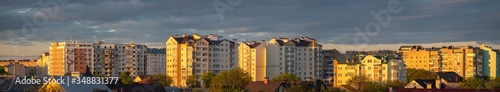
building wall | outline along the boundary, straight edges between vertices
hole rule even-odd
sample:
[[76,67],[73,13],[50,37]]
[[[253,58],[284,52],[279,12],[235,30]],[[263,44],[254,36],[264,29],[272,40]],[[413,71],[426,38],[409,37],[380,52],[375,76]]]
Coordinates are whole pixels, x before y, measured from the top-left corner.
[[166,69],[167,75],[172,77],[174,81],[172,85],[179,87],[186,87],[186,79],[190,76],[196,76],[200,82],[202,73],[207,72],[212,72],[217,74],[223,71],[231,69],[236,66],[235,63],[237,63],[237,56],[238,45],[234,42],[226,39],[222,39],[222,36],[212,35],[202,36],[196,34],[192,35],[181,35],[183,36],[174,35],[170,36],[166,43]]
[[146,64],[147,74],[147,75],[162,74],[166,74],[165,71],[165,49],[163,48],[155,48],[151,49],[148,49],[147,58],[148,59]]
[[377,57],[370,55],[368,55],[360,59],[359,61],[354,59],[355,60],[340,61],[334,60],[334,84],[332,85],[337,86],[344,85],[348,84],[348,80],[349,80],[354,76],[360,76],[358,75],[364,76],[370,79],[375,82],[399,81],[405,81],[406,79],[406,74],[404,62],[400,59],[396,58],[390,58],[378,56]]
[[499,65],[497,56],[499,53],[495,51],[493,51],[491,47],[488,47],[483,44],[479,48],[483,50],[483,76],[488,76],[494,78],[500,75],[499,69],[498,67]]
[[466,46],[456,47],[448,46],[450,47],[445,47],[441,48],[440,52],[441,52],[442,59],[443,72],[455,72],[461,76],[464,77],[468,78],[469,77],[473,77],[482,75],[482,51],[480,52],[478,48],[474,48],[471,46]]
[[266,72],[267,74],[266,67],[266,52],[265,48],[266,43],[264,42],[258,42],[252,41],[254,42],[244,42],[240,43],[238,52],[239,54],[238,55],[239,59],[238,60],[239,68],[247,72],[251,75],[252,79],[252,81],[264,81],[264,77],[267,77]]
[[426,49],[419,46],[416,46],[412,47],[408,48],[407,47],[408,51],[402,52],[402,56],[404,61],[407,66],[406,68],[421,69],[437,72],[441,71],[440,70],[441,65],[440,64],[440,59],[439,52],[438,50]]
[[[305,80],[309,77],[313,78],[313,80],[317,79],[322,78],[323,74],[323,66],[322,45],[318,44],[314,39],[306,37],[299,38],[290,39],[286,38],[279,38],[281,39],[272,38],[267,45],[266,50],[266,60],[270,62],[267,63],[268,69],[267,77],[272,78],[283,73],[291,73],[296,75],[303,80]],[[276,67],[278,69],[272,69]]]
[[[93,64],[94,57],[93,56],[94,54],[93,43],[87,42],[72,41],[69,41],[65,42],[56,42],[52,43],[50,48],[49,49],[51,55],[49,56],[51,61],[49,66],[48,69],[48,75],[63,75],[66,73],[74,72],[77,71],[82,70],[83,66],[88,65],[90,66],[88,67],[94,67]],[[93,69],[89,70],[93,72]]]

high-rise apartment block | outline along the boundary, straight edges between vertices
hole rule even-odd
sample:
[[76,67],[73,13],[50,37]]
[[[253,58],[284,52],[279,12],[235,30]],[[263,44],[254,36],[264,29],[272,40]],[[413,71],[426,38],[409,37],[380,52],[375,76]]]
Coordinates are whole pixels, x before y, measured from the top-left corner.
[[147,46],[138,44],[133,43],[135,42],[131,42],[128,44],[119,44],[105,43],[101,41],[97,42],[99,43],[94,43],[93,48],[95,49],[94,64],[95,67],[91,67],[93,74],[97,75],[112,76],[118,76],[122,73],[126,72],[130,72],[132,77],[133,76],[142,75],[146,75],[146,68],[145,68],[147,60]]
[[258,41],[248,41],[246,42],[242,42],[239,44],[238,51],[238,58],[239,56],[238,63],[238,67],[245,71],[249,73],[252,78],[252,81],[262,81],[266,80],[263,78],[267,77],[266,64],[266,42],[264,41],[256,42]]
[[147,75],[162,74],[166,74],[165,69],[166,71],[165,62],[166,58],[165,53],[166,55],[166,49],[164,48],[149,48],[147,51],[147,58],[146,69],[146,73]]
[[37,75],[40,76],[47,76],[49,64],[50,63],[50,59],[49,55],[50,56],[49,52],[43,52],[45,53],[41,53],[43,54],[39,56],[37,60],[37,64],[38,70],[37,68],[38,72]]
[[498,49],[492,49],[491,47],[485,46],[483,43],[480,47],[483,51],[483,64],[482,62],[483,68],[483,74],[484,76],[488,76],[494,78],[498,76],[500,76],[500,63],[497,63],[500,61],[499,54],[500,54]]
[[170,36],[166,42],[166,74],[173,78],[173,86],[182,87],[186,87],[186,79],[190,76],[196,76],[200,81],[202,73],[210,71],[217,74],[222,71],[231,69],[237,65],[237,51],[238,45],[235,40],[231,40],[223,39],[222,36],[218,36],[213,34],[205,36],[202,36],[197,34],[191,35],[174,35]]
[[55,42],[51,43],[51,45],[49,49],[50,56],[49,56],[51,61],[49,64],[48,71],[48,75],[58,75],[56,76],[67,74],[65,73],[79,72],[81,73],[86,72],[87,66],[89,67],[93,67],[94,53],[93,43],[89,42],[84,42],[76,41],[70,40],[72,41],[59,42]]
[[421,46],[401,46],[398,51],[402,56],[403,60],[407,66],[405,67],[408,68],[421,69],[428,70],[434,72],[439,72],[441,68],[441,63],[440,48],[424,48]]
[[307,37],[302,37],[298,38],[291,39],[285,38],[273,38],[267,43],[266,52],[266,77],[272,78],[284,73],[289,73],[294,74],[301,78],[301,80],[305,80],[309,77],[315,79],[322,78],[323,72],[323,67],[322,67],[324,59],[322,55],[322,44],[317,43],[315,39]]
[[[145,71],[146,54],[147,48],[145,45],[137,45],[132,42],[129,44],[111,44],[100,41],[96,43],[75,41],[71,40],[72,41],[59,42],[55,42],[51,44],[50,51],[50,60],[48,70],[48,75],[63,75],[67,73],[71,73],[75,72],[88,74],[108,76],[118,76],[124,72],[131,72],[131,76],[142,75],[146,74]],[[88,69],[91,72],[87,72]]]
[[432,48],[424,48],[421,46],[401,46],[399,51],[402,55],[404,61],[408,68],[423,69],[435,72],[455,72],[463,77],[471,77],[482,76],[484,75],[483,70],[483,55],[484,51],[479,47],[465,46],[456,47],[452,46],[444,46],[440,48],[430,47]]

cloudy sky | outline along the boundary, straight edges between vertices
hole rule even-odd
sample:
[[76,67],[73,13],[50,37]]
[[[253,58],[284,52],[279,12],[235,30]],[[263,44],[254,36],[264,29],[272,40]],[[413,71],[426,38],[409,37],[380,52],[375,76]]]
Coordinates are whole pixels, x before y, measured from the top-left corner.
[[[326,49],[355,50],[396,49],[401,45],[420,44],[430,46],[455,45],[475,45],[486,43],[498,49],[500,42],[500,13],[499,0],[228,0],[194,0],[64,0],[0,0],[0,59],[24,58],[32,59],[48,49],[50,42],[69,40],[72,36],[74,40],[85,41],[94,41],[101,40],[107,43],[127,43],[132,41],[154,47],[164,47],[164,42],[170,35],[179,34],[218,34],[230,39],[236,39],[240,41],[257,40],[267,40],[272,37],[287,37],[291,38],[305,36],[312,37],[324,44]],[[395,7],[399,12],[391,11]]]

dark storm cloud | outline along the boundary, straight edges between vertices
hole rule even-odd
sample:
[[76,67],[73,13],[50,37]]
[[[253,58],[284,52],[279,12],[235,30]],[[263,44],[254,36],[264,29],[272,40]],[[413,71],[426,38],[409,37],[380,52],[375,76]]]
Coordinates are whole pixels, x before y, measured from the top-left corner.
[[[50,17],[46,26],[35,28],[38,30],[35,35],[21,40],[36,41],[60,41],[67,40],[71,37],[77,40],[91,41],[100,40],[110,41],[116,43],[123,43],[133,41],[140,43],[163,43],[171,35],[184,33],[189,34],[195,33],[202,34],[219,34],[231,39],[236,38],[242,40],[267,40],[271,37],[278,36],[292,37],[307,36],[313,37],[323,43],[348,44],[353,44],[356,32],[352,29],[356,27],[364,29],[365,24],[376,19],[369,12],[387,9],[388,0],[379,1],[369,0],[360,1],[328,0],[295,0],[291,1],[265,0],[260,1],[250,0],[244,0],[241,4],[234,6],[234,10],[223,13],[224,21],[220,21],[213,4],[214,0],[201,0],[196,1],[184,0],[167,1],[163,0],[133,0],[129,1],[119,0],[70,0],[69,3],[57,6],[59,10],[54,17]],[[392,15],[392,19],[388,26],[383,28],[377,36],[369,37],[369,44],[414,43],[422,43],[456,41],[474,41],[500,43],[496,35],[500,33],[500,12],[500,8],[496,5],[500,1],[480,1],[458,0],[449,1],[413,0],[401,0],[401,5],[404,9],[401,13]],[[0,40],[7,41],[13,41],[8,38],[7,31],[23,35],[20,31],[24,22],[20,19],[25,16],[30,16],[41,8],[36,2],[25,0],[9,0],[0,2],[0,33]]]

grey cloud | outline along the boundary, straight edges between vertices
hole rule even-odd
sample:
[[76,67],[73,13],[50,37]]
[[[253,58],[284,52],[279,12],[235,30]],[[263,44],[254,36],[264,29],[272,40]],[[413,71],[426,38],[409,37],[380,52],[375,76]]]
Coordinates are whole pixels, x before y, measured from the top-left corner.
[[[166,40],[168,36],[175,34],[190,34],[194,33],[203,34],[219,34],[231,39],[235,38],[245,40],[267,40],[271,37],[295,37],[306,36],[313,37],[323,43],[346,44],[354,44],[355,32],[352,28],[357,27],[364,29],[365,24],[375,20],[369,12],[387,9],[388,0],[378,1],[369,0],[359,1],[342,1],[338,0],[322,1],[302,1],[298,0],[288,1],[263,0],[259,1],[244,0],[240,5],[234,6],[234,11],[224,13],[224,21],[220,21],[212,4],[213,0],[192,1],[180,0],[169,1],[157,0],[132,0],[128,1],[116,0],[74,0],[67,4],[59,6],[60,9],[54,17],[50,18],[47,26],[40,28],[36,36],[26,39],[30,41],[57,41],[68,40],[72,35],[74,39],[87,41],[104,40],[119,43],[134,41],[138,43],[160,43]],[[368,44],[418,43],[442,42],[451,41],[476,41],[500,43],[495,34],[499,34],[500,26],[497,26],[500,21],[498,12],[500,8],[496,5],[497,1],[460,1],[400,0],[404,9],[400,14],[392,15],[392,20],[388,27],[382,28],[378,36],[369,37],[370,41]],[[0,12],[0,20],[6,20],[0,22],[0,32],[8,30],[18,32],[23,24],[19,17],[24,15],[8,12]],[[0,10],[10,10],[24,8],[35,8],[40,7],[32,2],[7,0],[1,2]],[[0,40],[9,41],[7,37],[0,37]],[[113,29],[117,32],[107,32]]]

